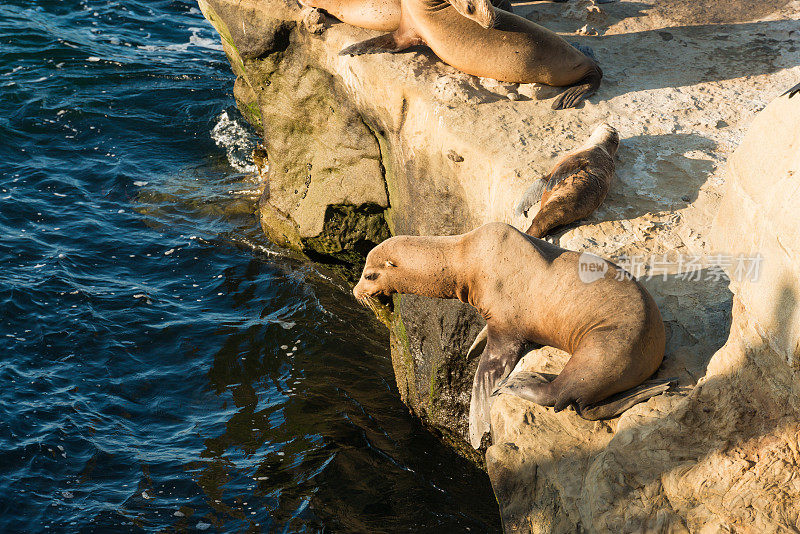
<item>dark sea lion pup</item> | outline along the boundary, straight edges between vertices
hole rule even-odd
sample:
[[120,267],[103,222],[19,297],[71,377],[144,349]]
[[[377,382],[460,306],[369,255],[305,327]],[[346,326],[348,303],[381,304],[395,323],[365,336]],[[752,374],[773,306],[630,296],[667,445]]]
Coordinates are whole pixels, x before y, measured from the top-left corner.
[[[560,375],[550,382],[535,374],[525,374],[508,381],[501,392],[510,392],[544,406],[553,406],[557,411],[573,404],[580,415],[590,419],[613,417],[631,405],[666,390],[668,382],[648,385],[645,391],[625,391],[640,385],[654,373],[662,361],[665,343],[664,325],[653,299],[639,283],[618,267],[595,256],[569,251],[522,233],[507,224],[490,223],[464,235],[437,237],[401,236],[388,239],[370,251],[360,280],[353,291],[356,298],[369,305],[372,298],[402,293],[444,298],[456,298],[477,308],[487,322],[487,335],[474,381],[470,406],[470,443],[478,449],[484,433],[490,430],[489,407],[496,387],[513,369],[531,344],[549,345],[573,354]],[[580,271],[587,260],[595,266],[585,272]]]
[[607,196],[615,169],[614,156],[619,146],[619,136],[617,130],[608,124],[604,123],[596,127],[591,136],[584,145],[566,155],[556,165],[550,173],[533,184],[525,193],[515,209],[515,215],[527,215],[528,211],[539,201],[539,209],[526,233],[537,238],[544,237],[551,229],[568,224],[588,216],[598,208]]
[[594,60],[578,50],[556,34],[524,18],[493,7],[488,0],[401,0],[401,19],[398,29],[393,32],[352,45],[342,50],[340,55],[356,55],[385,52],[398,52],[415,45],[427,45],[444,62],[468,74],[514,83],[540,83],[552,86],[569,87],[553,102],[552,109],[561,109],[573,107],[598,89],[602,76],[602,71]]

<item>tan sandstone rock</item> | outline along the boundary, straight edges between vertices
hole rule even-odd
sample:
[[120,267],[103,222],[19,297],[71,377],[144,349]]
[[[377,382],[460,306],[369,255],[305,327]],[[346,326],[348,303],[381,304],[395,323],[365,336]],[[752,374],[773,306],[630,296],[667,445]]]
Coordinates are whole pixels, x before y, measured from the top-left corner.
[[[487,453],[487,463],[508,532],[572,532],[576,524],[594,532],[792,532],[800,528],[800,382],[797,366],[798,350],[798,256],[793,253],[800,239],[797,210],[800,187],[800,100],[780,97],[758,114],[743,142],[730,159],[726,192],[709,238],[726,255],[764,256],[757,279],[738,279],[733,265],[727,268],[735,292],[732,324],[726,344],[712,356],[695,387],[657,397],[624,413],[616,422],[588,423],[572,413],[561,414],[503,395],[492,409],[494,443]],[[557,373],[567,357],[544,348],[528,355],[518,368]],[[672,348],[660,375],[680,374],[696,347]],[[672,311],[679,322],[689,316],[684,304]],[[662,282],[650,282],[652,292],[664,296]],[[689,385],[697,370],[684,374],[680,383]],[[700,325],[697,334],[714,325]]]
[[[499,83],[458,73],[425,50],[351,58],[338,56],[340,48],[376,34],[341,24],[326,15],[303,10],[291,0],[199,0],[204,13],[218,30],[238,81],[233,90],[244,115],[262,132],[271,167],[260,214],[269,238],[317,258],[358,265],[360,254],[389,234],[455,234],[498,219],[525,228],[529,222],[510,216],[520,194],[567,152],[582,144],[596,122],[609,121],[622,134],[616,175],[604,205],[587,220],[556,233],[552,239],[567,248],[589,251],[618,261],[636,257],[645,264],[639,273],[658,304],[668,328],[667,354],[659,375],[679,378],[679,388],[633,408],[615,421],[589,424],[568,411],[557,414],[513,397],[501,396],[493,409],[494,445],[487,450],[486,463],[508,532],[780,532],[797,530],[798,451],[796,413],[797,287],[797,189],[787,177],[791,138],[796,152],[798,128],[786,131],[800,97],[775,101],[757,120],[727,174],[723,165],[758,112],[787,88],[800,81],[800,2],[785,0],[745,1],[625,0],[586,10],[587,3],[518,2],[515,11],[575,42],[592,46],[605,75],[598,93],[576,110],[550,111],[553,88]],[[472,454],[464,439],[470,387],[476,364],[463,356],[483,323],[474,311],[459,302],[397,296],[389,319],[393,364],[401,397],[430,428],[467,455]],[[705,261],[695,277],[686,277],[680,258],[764,251],[764,279],[729,287],[719,269]],[[526,356],[520,367],[558,372],[567,356],[547,347]],[[577,35],[587,22],[598,30],[599,38]],[[768,174],[770,187],[760,187],[758,174]],[[753,145],[755,135],[771,141]],[[748,152],[773,155],[758,159]]]
[[730,160],[726,192],[715,222],[716,231],[712,239],[717,249],[734,255],[761,256],[760,269],[755,280],[743,273],[742,280],[732,277],[735,290],[757,329],[777,353],[782,355],[796,373],[800,373],[800,232],[800,113],[800,96],[777,98],[757,115],[744,140]]

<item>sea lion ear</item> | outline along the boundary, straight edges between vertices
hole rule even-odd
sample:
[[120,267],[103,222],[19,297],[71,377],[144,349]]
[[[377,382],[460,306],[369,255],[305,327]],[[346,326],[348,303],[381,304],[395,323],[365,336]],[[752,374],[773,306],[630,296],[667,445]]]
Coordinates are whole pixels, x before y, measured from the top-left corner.
[[385,263],[386,267],[396,267],[396,264],[390,260],[387,260]]

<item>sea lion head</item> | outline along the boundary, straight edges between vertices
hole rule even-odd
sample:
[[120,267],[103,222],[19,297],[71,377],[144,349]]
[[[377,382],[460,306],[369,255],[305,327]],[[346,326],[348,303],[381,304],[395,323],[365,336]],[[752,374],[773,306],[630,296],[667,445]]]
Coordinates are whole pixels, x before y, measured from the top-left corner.
[[439,237],[433,236],[395,236],[385,241],[371,250],[367,256],[364,269],[358,283],[353,290],[354,296],[363,304],[369,307],[395,293],[402,293],[449,298],[455,298],[455,291],[458,266],[455,253],[460,249],[458,236]]
[[606,122],[604,122],[596,126],[592,134],[586,144],[588,146],[602,146],[612,159],[616,153],[620,143],[619,133],[615,128]]
[[355,298],[370,308],[379,297],[387,297],[396,292],[393,280],[398,264],[394,257],[393,242],[397,238],[390,238],[374,248],[368,253],[363,271],[359,281],[353,290]]
[[496,15],[494,8],[489,0],[447,0],[460,14],[476,22],[484,28],[490,28],[495,25]]

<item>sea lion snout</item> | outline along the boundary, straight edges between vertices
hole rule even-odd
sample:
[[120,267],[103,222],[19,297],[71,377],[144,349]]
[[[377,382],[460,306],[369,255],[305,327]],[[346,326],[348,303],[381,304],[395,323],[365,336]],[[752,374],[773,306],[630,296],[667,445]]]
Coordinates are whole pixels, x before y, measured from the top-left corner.
[[380,289],[375,281],[376,277],[372,277],[365,267],[365,272],[363,273],[358,283],[353,290],[353,295],[361,304],[370,309],[377,314],[378,306],[381,303],[378,297],[381,293]]
[[361,301],[367,298],[373,297],[380,293],[380,287],[376,282],[380,274],[373,271],[368,271],[365,269],[359,281],[353,290],[354,297]]
[[383,247],[379,245],[368,254],[365,265],[358,283],[353,290],[354,296],[360,301],[381,296],[389,296],[391,292],[388,285],[388,269],[396,267],[396,263],[383,254]]

